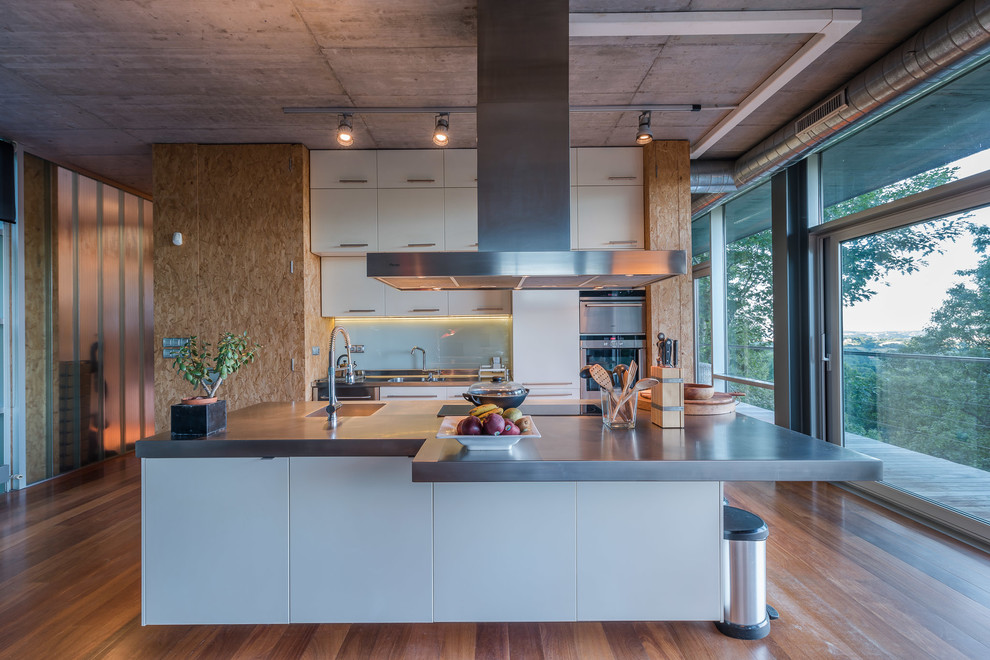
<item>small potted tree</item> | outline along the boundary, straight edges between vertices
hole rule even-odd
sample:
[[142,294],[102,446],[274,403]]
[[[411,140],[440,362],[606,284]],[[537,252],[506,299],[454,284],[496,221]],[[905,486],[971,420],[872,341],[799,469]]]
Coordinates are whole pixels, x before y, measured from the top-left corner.
[[198,437],[211,435],[226,429],[226,400],[217,400],[216,394],[221,384],[247,362],[253,362],[260,345],[252,342],[246,332],[240,335],[227,332],[221,334],[216,347],[216,355],[211,354],[211,344],[207,342],[199,343],[197,335],[190,337],[187,343],[180,348],[172,365],[183,378],[197,388],[201,388],[205,395],[184,398],[181,403],[171,407],[171,430],[173,437]]

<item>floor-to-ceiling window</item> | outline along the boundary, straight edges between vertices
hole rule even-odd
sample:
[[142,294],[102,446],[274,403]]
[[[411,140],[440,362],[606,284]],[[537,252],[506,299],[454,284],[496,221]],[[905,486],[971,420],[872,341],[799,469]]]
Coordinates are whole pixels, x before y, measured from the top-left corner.
[[698,383],[712,384],[713,366],[713,339],[711,249],[711,214],[708,213],[692,222],[692,261],[695,307],[695,341],[696,351],[695,378]]
[[884,484],[868,489],[968,533],[990,540],[990,174],[990,65],[982,66],[821,152],[822,226],[814,230],[824,247],[824,272],[831,273],[831,304],[825,309],[831,352],[829,439],[885,460]]
[[773,410],[774,403],[773,390],[773,280],[771,246],[771,190],[768,182],[731,200],[724,208],[725,266],[725,326],[726,358],[724,378],[733,390],[745,392],[745,403],[767,410]]

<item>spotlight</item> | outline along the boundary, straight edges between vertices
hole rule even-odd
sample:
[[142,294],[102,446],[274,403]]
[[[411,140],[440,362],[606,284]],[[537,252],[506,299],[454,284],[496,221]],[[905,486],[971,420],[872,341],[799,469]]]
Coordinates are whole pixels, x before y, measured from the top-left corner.
[[449,141],[448,129],[449,129],[449,113],[440,113],[436,115],[436,121],[433,139],[434,144],[442,147],[447,145]]
[[639,117],[639,126],[635,140],[637,145],[646,145],[653,141],[653,137],[650,125],[651,119],[651,111],[643,111]]
[[353,132],[351,120],[351,114],[347,113],[339,114],[340,119],[338,125],[336,137],[336,141],[343,146],[351,146],[353,143]]

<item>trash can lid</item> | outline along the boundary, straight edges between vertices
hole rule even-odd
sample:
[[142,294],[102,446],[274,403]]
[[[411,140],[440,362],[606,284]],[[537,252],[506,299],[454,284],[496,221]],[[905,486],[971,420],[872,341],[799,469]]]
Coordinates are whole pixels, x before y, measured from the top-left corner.
[[724,540],[745,541],[761,541],[768,539],[769,533],[766,523],[758,516],[748,511],[730,506],[723,506],[723,536]]

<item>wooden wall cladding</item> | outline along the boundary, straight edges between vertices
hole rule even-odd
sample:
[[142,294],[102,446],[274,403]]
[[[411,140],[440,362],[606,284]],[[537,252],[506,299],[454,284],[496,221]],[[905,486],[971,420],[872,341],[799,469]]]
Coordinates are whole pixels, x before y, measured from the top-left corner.
[[644,147],[644,189],[646,216],[646,246],[652,250],[686,250],[688,263],[688,274],[671,278],[648,287],[646,305],[648,352],[651,364],[655,364],[656,355],[655,340],[658,331],[679,340],[680,366],[684,368],[686,380],[694,382],[694,306],[693,281],[690,272],[691,250],[690,144],[686,141],[655,141]]
[[[246,366],[221,387],[219,394],[231,410],[266,401],[304,400],[309,396],[307,315],[319,316],[319,261],[308,252],[308,152],[303,145],[178,145],[154,146],[155,239],[154,244],[155,398],[157,431],[168,430],[170,406],[191,393],[191,387],[175,373],[170,360],[162,359],[162,338],[197,335],[214,344],[222,331],[246,332],[263,347],[255,363]],[[182,232],[183,244],[175,247],[172,242],[173,232]],[[310,281],[316,279],[315,294]]]

